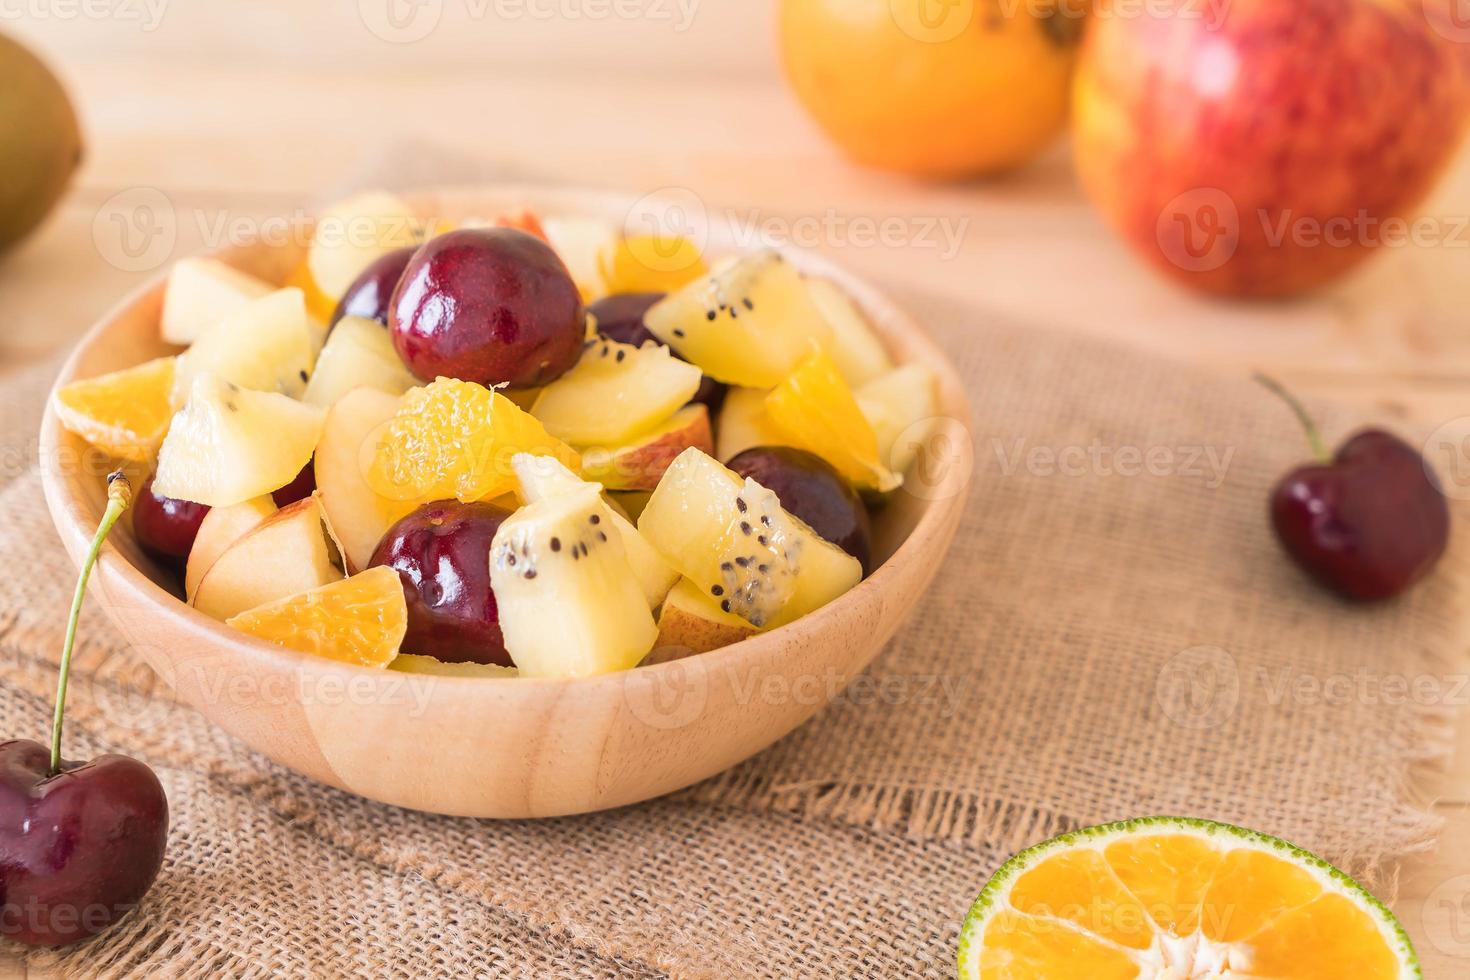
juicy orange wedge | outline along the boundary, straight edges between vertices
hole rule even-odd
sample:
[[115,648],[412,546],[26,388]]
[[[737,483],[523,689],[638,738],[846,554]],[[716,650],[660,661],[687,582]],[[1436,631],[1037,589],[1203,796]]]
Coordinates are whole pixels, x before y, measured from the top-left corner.
[[398,572],[381,565],[351,577],[241,613],[227,620],[226,625],[286,648],[360,666],[386,668],[398,654],[407,628],[406,604]]
[[894,489],[902,483],[902,477],[888,469],[883,463],[876,434],[833,360],[819,350],[802,362],[793,373],[768,393],[765,399],[766,414],[772,424],[794,445],[822,457],[852,483],[882,492]]
[[709,272],[708,267],[695,244],[687,238],[671,236],[642,235],[620,238],[599,255],[598,263],[606,294],[649,292],[672,293]]
[[553,456],[575,472],[581,468],[578,454],[546,431],[540,422],[503,395],[478,384],[441,377],[428,386],[412,389],[376,440],[377,449],[368,472],[368,483],[380,497],[410,506],[453,497],[465,503],[488,499],[515,491],[519,485],[510,461],[517,452]]
[[1282,841],[1229,825],[1175,817],[1106,825],[1064,835],[1017,855],[993,877],[971,910],[962,931],[958,955],[960,980],[1162,980],[1166,978],[1242,977],[1257,980],[1404,980],[1421,976],[1412,945],[1391,913],[1351,878],[1312,855]]
[[144,463],[155,456],[168,430],[174,412],[169,396],[174,377],[175,358],[167,357],[147,362],[136,367],[69,384],[58,391],[54,400],[54,409],[61,424],[100,450],[117,459]]
[[291,272],[283,286],[300,288],[305,296],[308,312],[311,317],[322,324],[330,323],[338,303],[323,292],[312,275],[308,263],[304,260]]

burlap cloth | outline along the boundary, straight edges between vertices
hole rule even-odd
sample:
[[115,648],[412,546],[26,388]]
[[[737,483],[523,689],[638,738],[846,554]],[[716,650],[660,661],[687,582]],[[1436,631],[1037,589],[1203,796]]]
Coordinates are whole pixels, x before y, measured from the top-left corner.
[[[1245,379],[1216,377],[1077,338],[1003,324],[968,309],[898,292],[954,356],[973,396],[976,470],[961,531],[932,591],[865,679],[803,729],[730,773],[669,799],[582,818],[512,824],[441,818],[376,805],[319,786],[271,764],[156,690],[98,613],[89,614],[68,729],[68,755],[124,750],[159,768],[174,813],[168,860],[144,906],[109,934],[69,951],[31,953],[33,965],[95,975],[871,977],[949,976],[959,922],[989,873],[1013,850],[1070,826],[1146,814],[1179,813],[1225,819],[1288,837],[1387,887],[1392,858],[1430,846],[1436,827],[1412,792],[1415,767],[1442,759],[1454,690],[1434,680],[1463,640],[1455,555],[1406,600],[1370,609],[1348,607],[1311,586],[1279,553],[1264,516],[1269,485],[1306,452],[1301,432],[1282,406]],[[47,731],[60,629],[75,570],[57,545],[30,462],[48,367],[7,379],[2,400],[5,486],[0,492],[0,733],[39,738]],[[1341,438],[1360,415],[1323,410],[1328,438]]]

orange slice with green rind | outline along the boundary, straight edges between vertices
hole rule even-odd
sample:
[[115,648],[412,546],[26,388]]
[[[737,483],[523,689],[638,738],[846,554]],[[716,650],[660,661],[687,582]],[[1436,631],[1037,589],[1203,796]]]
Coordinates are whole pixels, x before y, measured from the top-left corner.
[[1187,818],[1150,818],[1105,825],[1062,835],[1014,856],[987,884],[964,922],[957,954],[960,980],[1155,980],[1218,977],[1269,980],[1402,980],[1422,977],[1412,944],[1392,913],[1354,880],[1321,859],[1279,839],[1229,825]]
[[113,458],[135,462],[145,462],[156,456],[170,425],[174,410],[170,397],[175,371],[175,357],[165,357],[113,373],[71,383],[58,390],[52,403],[58,419],[64,427]]
[[407,626],[406,604],[398,572],[380,565],[354,576],[243,612],[225,621],[231,627],[286,648],[360,666],[385,668],[398,656]]

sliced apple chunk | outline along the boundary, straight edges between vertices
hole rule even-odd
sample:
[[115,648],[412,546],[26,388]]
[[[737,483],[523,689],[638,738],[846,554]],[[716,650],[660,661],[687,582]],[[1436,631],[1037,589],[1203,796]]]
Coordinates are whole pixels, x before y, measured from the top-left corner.
[[716,380],[735,385],[769,388],[784,380],[814,348],[831,346],[832,330],[815,305],[800,274],[793,265],[773,249],[746,256],[720,273],[702,277],[653,306],[644,317],[649,331]]
[[758,630],[745,620],[720,608],[718,601],[699,589],[697,585],[687,578],[681,578],[665,599],[658,617],[659,635],[654,649],[643,662],[644,666],[676,660],[725,647],[756,634]]
[[319,356],[302,398],[307,403],[328,409],[349,391],[359,387],[370,387],[397,397],[420,383],[403,363],[395,349],[389,332],[382,324],[360,317],[345,317],[336,324]]
[[696,447],[708,453],[713,452],[714,446],[706,406],[697,403],[685,406],[666,422],[627,445],[610,448],[590,448],[583,451],[583,475],[610,490],[653,490],[670,464],[687,448]]
[[230,618],[226,625],[289,649],[359,666],[384,669],[397,657],[407,628],[406,602],[397,572],[385,567],[377,567],[355,576],[337,580],[250,610]]
[[308,268],[318,288],[333,302],[338,301],[361,272],[375,260],[397,249],[418,244],[423,234],[423,223],[404,200],[381,190],[358,195],[329,207],[318,219],[307,256]]
[[154,488],[156,494],[222,508],[277,490],[292,482],[311,459],[324,423],[324,412],[280,394],[248,390],[230,384],[208,373],[196,378],[186,404],[175,417],[160,450]]
[[668,470],[640,516],[637,527],[676,569],[719,603],[722,611],[734,613],[760,629],[790,621],[836,598],[862,580],[861,564],[781,508],[775,494],[752,480],[743,480],[698,449],[689,449]]
[[228,547],[204,573],[191,603],[197,610],[216,619],[225,620],[247,610],[344,578],[342,559],[325,520],[319,496],[315,494],[276,513]]
[[[604,501],[607,506],[602,518],[616,529],[623,542],[626,557],[651,609],[657,608],[679,576],[669,563],[647,542],[629,519],[609,502]],[[531,503],[586,486],[600,488],[594,483],[587,483],[553,457],[519,454],[512,460],[524,499]]]
[[275,286],[215,259],[206,257],[187,257],[176,262],[171,271],[165,291],[161,319],[161,335],[166,342],[183,346],[191,344],[208,329],[240,308],[275,291]]
[[317,351],[303,293],[295,288],[281,289],[241,307],[201,334],[192,347],[178,357],[173,388],[175,405],[187,398],[195,377],[208,373],[246,389],[271,391],[297,398],[305,391]]
[[541,221],[546,238],[566,266],[585,301],[590,302],[607,294],[607,289],[600,265],[600,257],[616,245],[617,230],[611,223],[579,217],[548,217]]
[[869,382],[854,393],[858,404],[874,431],[878,444],[880,457],[890,469],[898,473],[907,471],[935,425],[938,411],[937,380],[933,370],[924,364],[910,363]]
[[397,410],[400,399],[373,388],[357,388],[343,395],[328,412],[313,463],[316,482],[328,519],[342,542],[348,568],[354,572],[366,569],[379,542],[394,522],[412,510],[414,505],[376,493],[367,477],[385,427]]
[[594,485],[586,485],[524,506],[504,522],[494,537],[490,559],[491,579],[508,652],[523,677],[583,677],[629,669],[636,665],[654,645],[657,633],[647,602],[627,559],[621,536],[606,525],[607,508]]
[[849,385],[856,387],[892,370],[893,362],[867,319],[847,293],[830,280],[812,279],[807,282],[809,292],[816,306],[832,329],[833,338],[827,350]]
[[206,515],[201,523],[187,560],[185,576],[185,596],[191,603],[204,576],[224,552],[242,537],[276,514],[278,509],[271,496],[267,494],[228,507],[212,508]]
[[697,367],[674,358],[667,347],[650,342],[638,347],[603,339],[589,342],[577,364],[564,375],[543,388],[531,411],[552,435],[575,446],[617,446],[665,422],[694,396],[703,376]]
[[717,457],[721,462],[727,462],[741,452],[754,447],[790,445],[790,439],[775,428],[765,410],[766,389],[733,387],[728,390],[716,423]]

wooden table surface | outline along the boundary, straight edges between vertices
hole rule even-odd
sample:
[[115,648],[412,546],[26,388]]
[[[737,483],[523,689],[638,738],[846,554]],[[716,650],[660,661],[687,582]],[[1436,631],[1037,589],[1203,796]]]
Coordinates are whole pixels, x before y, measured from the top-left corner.
[[[743,220],[822,228],[819,245],[860,272],[905,277],[928,288],[969,298],[1012,319],[1100,334],[1171,356],[1232,369],[1268,368],[1304,392],[1355,399],[1434,426],[1470,413],[1470,229],[1439,245],[1393,248],[1352,279],[1309,299],[1283,304],[1230,305],[1189,295],[1140,268],[1102,226],[1076,189],[1064,144],[1024,172],[989,183],[934,187],[848,166],[823,142],[788,96],[779,78],[769,3],[744,0],[642,0],[617,6],[584,0],[185,0],[105,0],[90,6],[40,1],[0,7],[0,29],[30,42],[56,65],[78,98],[89,139],[88,160],[71,195],[44,231],[0,265],[6,322],[0,353],[6,366],[34,360],[70,341],[125,291],[172,258],[198,250],[263,217],[321,203],[343,188],[357,188],[390,159],[427,179],[561,181],[626,189],[684,188],[712,208],[737,207]],[[1470,730],[1461,725],[1456,762],[1424,787],[1447,827],[1438,849],[1405,865],[1396,906],[1434,979],[1470,976]],[[1464,154],[1425,209],[1449,224],[1470,213],[1470,154]],[[172,237],[126,243],[161,213]],[[887,219],[900,233],[894,244],[869,242],[868,231]],[[0,974],[26,972],[14,961],[0,963]],[[637,17],[603,16],[608,10],[639,10]]]

